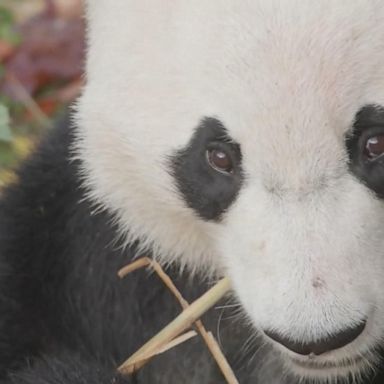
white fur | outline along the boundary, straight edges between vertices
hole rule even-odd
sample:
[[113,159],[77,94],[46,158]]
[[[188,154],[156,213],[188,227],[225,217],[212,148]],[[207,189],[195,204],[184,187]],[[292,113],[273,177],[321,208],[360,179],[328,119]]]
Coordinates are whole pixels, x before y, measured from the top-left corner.
[[[88,0],[89,44],[86,87],[78,106],[78,155],[84,162],[84,171],[91,198],[114,212],[128,241],[139,238],[165,262],[176,261],[191,268],[230,274],[237,294],[256,328],[271,328],[298,341],[318,339],[351,326],[368,317],[367,329],[357,340],[341,350],[317,358],[318,362],[346,360],[369,352],[384,335],[384,204],[348,172],[344,135],[351,128],[356,111],[368,103],[384,104],[384,4],[382,0],[324,0],[319,2],[298,0],[193,0],[103,0]],[[203,116],[217,117],[223,122],[232,137],[241,144],[246,181],[236,201],[229,209],[223,222],[218,224],[203,221],[184,203],[168,170],[168,156],[186,145]],[[327,378],[345,375],[348,370],[324,369],[306,371],[290,363],[289,367],[300,376]],[[281,347],[285,362],[291,362],[289,352]],[[363,364],[349,370],[359,372]]]

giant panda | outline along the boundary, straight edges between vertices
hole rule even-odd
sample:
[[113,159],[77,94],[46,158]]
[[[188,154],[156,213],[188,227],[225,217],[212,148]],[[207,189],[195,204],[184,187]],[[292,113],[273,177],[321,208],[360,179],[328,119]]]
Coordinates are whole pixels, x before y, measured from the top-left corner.
[[1,192],[0,211],[0,371],[1,383],[24,384],[216,384],[225,382],[208,351],[198,337],[157,357],[132,377],[118,375],[117,366],[180,312],[179,306],[160,280],[149,271],[138,271],[121,281],[116,271],[143,254],[160,262],[189,301],[195,299],[223,275],[230,278],[234,293],[202,318],[206,326],[216,334],[240,384],[347,383],[384,384],[382,353],[384,328],[384,1],[380,0],[323,0],[318,2],[297,0],[176,0],[87,0],[88,42],[85,88],[72,113],[44,138],[35,152],[19,170],[17,181]]

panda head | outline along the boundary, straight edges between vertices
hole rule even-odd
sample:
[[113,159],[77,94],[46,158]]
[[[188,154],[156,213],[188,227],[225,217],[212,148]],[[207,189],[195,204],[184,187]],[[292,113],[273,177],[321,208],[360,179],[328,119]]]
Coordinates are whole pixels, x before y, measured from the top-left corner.
[[88,0],[89,38],[86,87],[78,105],[77,151],[82,160],[90,197],[114,213],[128,242],[137,239],[163,262],[175,262],[194,271],[230,275],[236,293],[252,323],[280,353],[289,370],[298,376],[324,380],[362,374],[377,363],[376,349],[384,336],[384,129],[384,3],[380,0],[327,0],[319,2],[287,1],[226,1],[114,0]]

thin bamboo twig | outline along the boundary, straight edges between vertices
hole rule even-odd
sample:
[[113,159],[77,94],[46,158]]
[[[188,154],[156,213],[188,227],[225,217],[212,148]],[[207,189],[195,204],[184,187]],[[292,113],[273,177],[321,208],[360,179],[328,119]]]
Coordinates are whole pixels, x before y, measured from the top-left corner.
[[[209,342],[207,341],[208,348],[209,348],[217,363],[220,368],[222,373],[229,384],[239,384],[239,383],[232,369],[227,360],[224,356],[220,347],[217,341],[213,335],[212,332],[207,332],[207,340],[209,340]],[[223,356],[223,358],[216,358],[216,356]]]
[[197,332],[193,330],[191,330],[174,339],[169,343],[167,344],[162,348],[161,348],[157,351],[157,355],[161,354],[183,343],[192,338],[197,336]]
[[[218,343],[212,333],[207,331],[200,319],[195,323],[198,328],[199,332],[200,333],[210,352],[215,360],[221,371],[228,384],[239,384],[239,383],[234,373],[225,356],[220,348]],[[199,323],[199,325],[196,324]]]
[[189,327],[224,296],[230,291],[231,285],[228,278],[223,278],[214,286],[189,306],[178,316],[176,318],[145,344],[118,368],[120,373],[125,374],[130,374],[141,368],[144,365],[142,360],[164,346],[178,336]]
[[[195,325],[223,374],[228,384],[239,384],[230,366],[212,333],[207,331],[201,320],[196,320]],[[144,257],[125,267],[119,271],[119,276],[123,277],[139,268],[151,265],[160,278],[177,299],[181,305],[183,309],[186,309],[189,305],[175,285],[169,276],[163,269],[159,263],[148,258]],[[175,342],[178,342],[175,346],[183,343],[176,338],[167,345],[171,345]],[[171,348],[163,348],[155,354],[159,354]],[[154,356],[146,356],[143,360],[144,364],[150,358]],[[185,338],[184,341],[186,341],[190,338]]]
[[168,350],[172,349],[181,344],[191,339],[192,338],[197,336],[197,332],[193,330],[191,330],[174,339],[170,342],[160,349],[147,356],[142,356],[142,359],[136,363],[140,363],[140,365],[144,365],[152,358],[157,355],[159,355],[168,351]]
[[182,308],[185,309],[189,306],[189,304],[184,298],[171,279],[168,274],[165,273],[165,272],[158,262],[154,261],[152,261],[151,265],[157,274],[163,282],[167,287],[173,294],[179,302]]
[[[194,323],[197,329],[203,339],[209,350],[219,367],[228,384],[239,384],[225,356],[219,346],[217,342],[212,333],[207,331],[200,319],[199,319]],[[163,269],[160,264],[155,261],[152,261],[151,265],[164,283],[173,294],[177,298],[181,305],[184,310],[189,307],[189,304],[184,298],[171,279],[166,273]]]
[[137,270],[151,265],[152,261],[152,260],[146,257],[143,257],[122,268],[118,271],[118,277],[123,278],[129,274]]

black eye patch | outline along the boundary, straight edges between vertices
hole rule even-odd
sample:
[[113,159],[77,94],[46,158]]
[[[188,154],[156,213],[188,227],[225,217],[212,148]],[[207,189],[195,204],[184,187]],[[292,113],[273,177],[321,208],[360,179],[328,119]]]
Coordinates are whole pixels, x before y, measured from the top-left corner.
[[360,110],[356,115],[352,132],[346,138],[346,145],[349,157],[350,171],[381,198],[384,198],[384,107],[375,105],[367,105]]
[[[171,173],[175,177],[178,188],[187,205],[191,208],[202,218],[206,220],[213,220],[218,221],[231,204],[235,199],[241,187],[243,180],[243,173],[241,167],[241,157],[240,146],[231,139],[228,134],[226,129],[220,121],[214,118],[205,118],[199,125],[187,146],[181,149],[171,156]],[[210,154],[214,153],[220,162],[220,156],[231,164],[231,172],[223,172],[214,168],[210,162]]]

